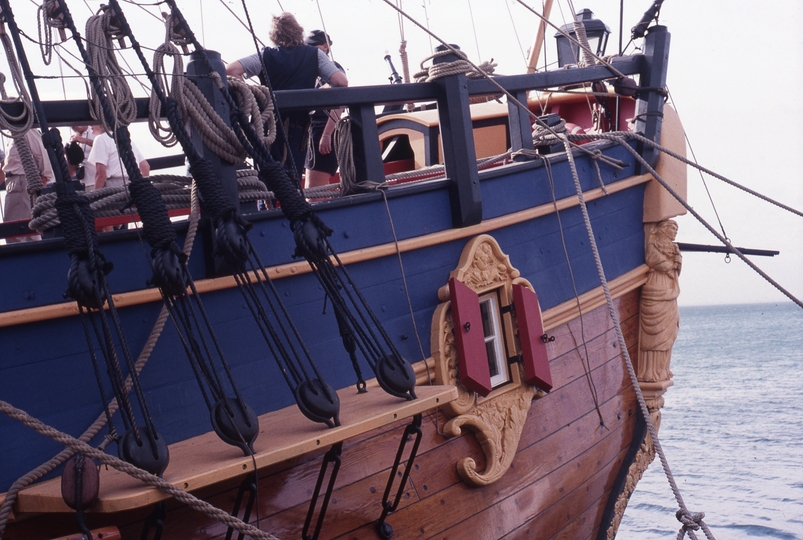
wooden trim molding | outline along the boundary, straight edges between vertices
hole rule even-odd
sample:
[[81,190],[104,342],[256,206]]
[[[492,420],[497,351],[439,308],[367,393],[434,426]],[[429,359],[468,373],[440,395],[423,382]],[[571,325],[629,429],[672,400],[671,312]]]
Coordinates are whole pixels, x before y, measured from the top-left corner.
[[[547,215],[555,212],[555,205],[549,203],[499,217],[486,220],[476,225],[459,229],[450,229],[398,242],[398,250],[402,253],[474,236]],[[0,327],[12,326],[56,318],[78,315],[77,305],[74,301],[55,304],[0,313]],[[394,242],[351,251],[340,254],[341,260],[345,265],[379,258],[396,254],[397,246]],[[152,302],[162,301],[158,289],[144,289],[125,293],[112,295],[117,308]],[[300,261],[267,268],[269,277],[273,280],[307,273],[311,271],[307,262]],[[232,276],[195,281],[198,292],[203,293],[236,287],[236,282]],[[652,180],[652,175],[647,174],[630,177],[605,186],[609,195]],[[564,210],[580,204],[576,196],[571,196],[557,201],[557,210]],[[584,199],[588,202],[606,196],[601,188],[596,188],[584,193]]]
[[[600,286],[574,299],[564,302],[552,308],[543,311],[543,321],[545,331],[549,331],[577,318],[582,314],[588,313],[604,305],[606,301],[603,288]],[[647,279],[649,267],[645,265],[640,266],[623,275],[608,282],[609,289],[613,298],[618,298],[643,286]],[[413,367],[416,374],[416,385],[421,386],[433,383],[434,377],[434,359],[430,357],[423,361],[415,363]]]

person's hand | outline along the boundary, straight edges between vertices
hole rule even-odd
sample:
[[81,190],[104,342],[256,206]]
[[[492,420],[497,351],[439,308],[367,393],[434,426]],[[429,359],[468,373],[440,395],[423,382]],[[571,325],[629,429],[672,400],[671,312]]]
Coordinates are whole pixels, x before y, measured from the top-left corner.
[[332,149],[332,144],[331,135],[322,134],[319,144],[319,150],[322,155],[326,155],[330,153]]

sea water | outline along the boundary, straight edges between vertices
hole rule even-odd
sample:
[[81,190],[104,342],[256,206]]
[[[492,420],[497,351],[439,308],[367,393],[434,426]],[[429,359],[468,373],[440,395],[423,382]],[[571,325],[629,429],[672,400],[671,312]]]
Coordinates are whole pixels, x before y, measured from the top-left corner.
[[[688,509],[692,512],[705,512],[705,521],[718,540],[777,539],[803,539],[803,308],[790,303],[692,307],[681,307],[681,330],[671,355],[675,386],[668,388],[659,435],[673,475]],[[675,539],[679,526],[674,514],[678,507],[657,457],[640,482],[631,498],[618,534],[617,540]],[[696,537],[705,538],[701,530]]]

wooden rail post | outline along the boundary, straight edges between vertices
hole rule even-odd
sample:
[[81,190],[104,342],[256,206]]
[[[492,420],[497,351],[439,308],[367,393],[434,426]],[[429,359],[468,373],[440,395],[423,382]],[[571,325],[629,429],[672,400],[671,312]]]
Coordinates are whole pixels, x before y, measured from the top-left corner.
[[[664,103],[666,98],[665,88],[670,40],[670,34],[665,26],[658,25],[651,27],[645,39],[644,50],[645,63],[640,75],[640,87],[635,120],[635,131],[641,133],[647,138],[655,142],[660,142]],[[639,143],[638,150],[643,157],[653,168],[656,164],[659,153],[658,149]],[[647,171],[638,171],[642,173]]]
[[[437,90],[437,100],[440,122],[440,129],[446,175],[452,182],[450,193],[453,226],[458,227],[465,227],[482,222],[482,205],[471,117],[468,98],[469,98],[466,74],[456,74],[434,80]],[[450,54],[435,59],[434,63],[452,62],[458,59],[456,55]],[[441,51],[446,47],[440,46],[435,49]]]
[[[191,59],[187,65],[186,74],[191,82],[197,86],[226,125],[230,127],[230,112],[227,103],[211,78],[200,55],[207,55],[212,65],[223,81],[226,81],[225,67],[218,52],[209,50],[198,52],[194,52],[190,55]],[[240,209],[235,165],[224,160],[204,145],[197,128],[193,129],[191,125],[191,133],[193,144],[205,158],[210,161],[222,183],[224,191],[236,208]]]

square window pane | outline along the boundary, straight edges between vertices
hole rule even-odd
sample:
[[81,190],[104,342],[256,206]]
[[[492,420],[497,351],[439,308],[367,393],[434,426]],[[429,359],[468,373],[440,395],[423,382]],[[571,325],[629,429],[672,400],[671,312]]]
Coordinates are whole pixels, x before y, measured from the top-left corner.
[[496,353],[496,348],[494,340],[490,340],[485,343],[491,377],[499,376],[499,364]]
[[490,309],[492,306],[492,302],[488,301],[482,301],[480,304],[480,309],[482,318],[483,330],[485,339],[486,338],[494,336],[494,327],[493,322],[491,319],[491,314]]

